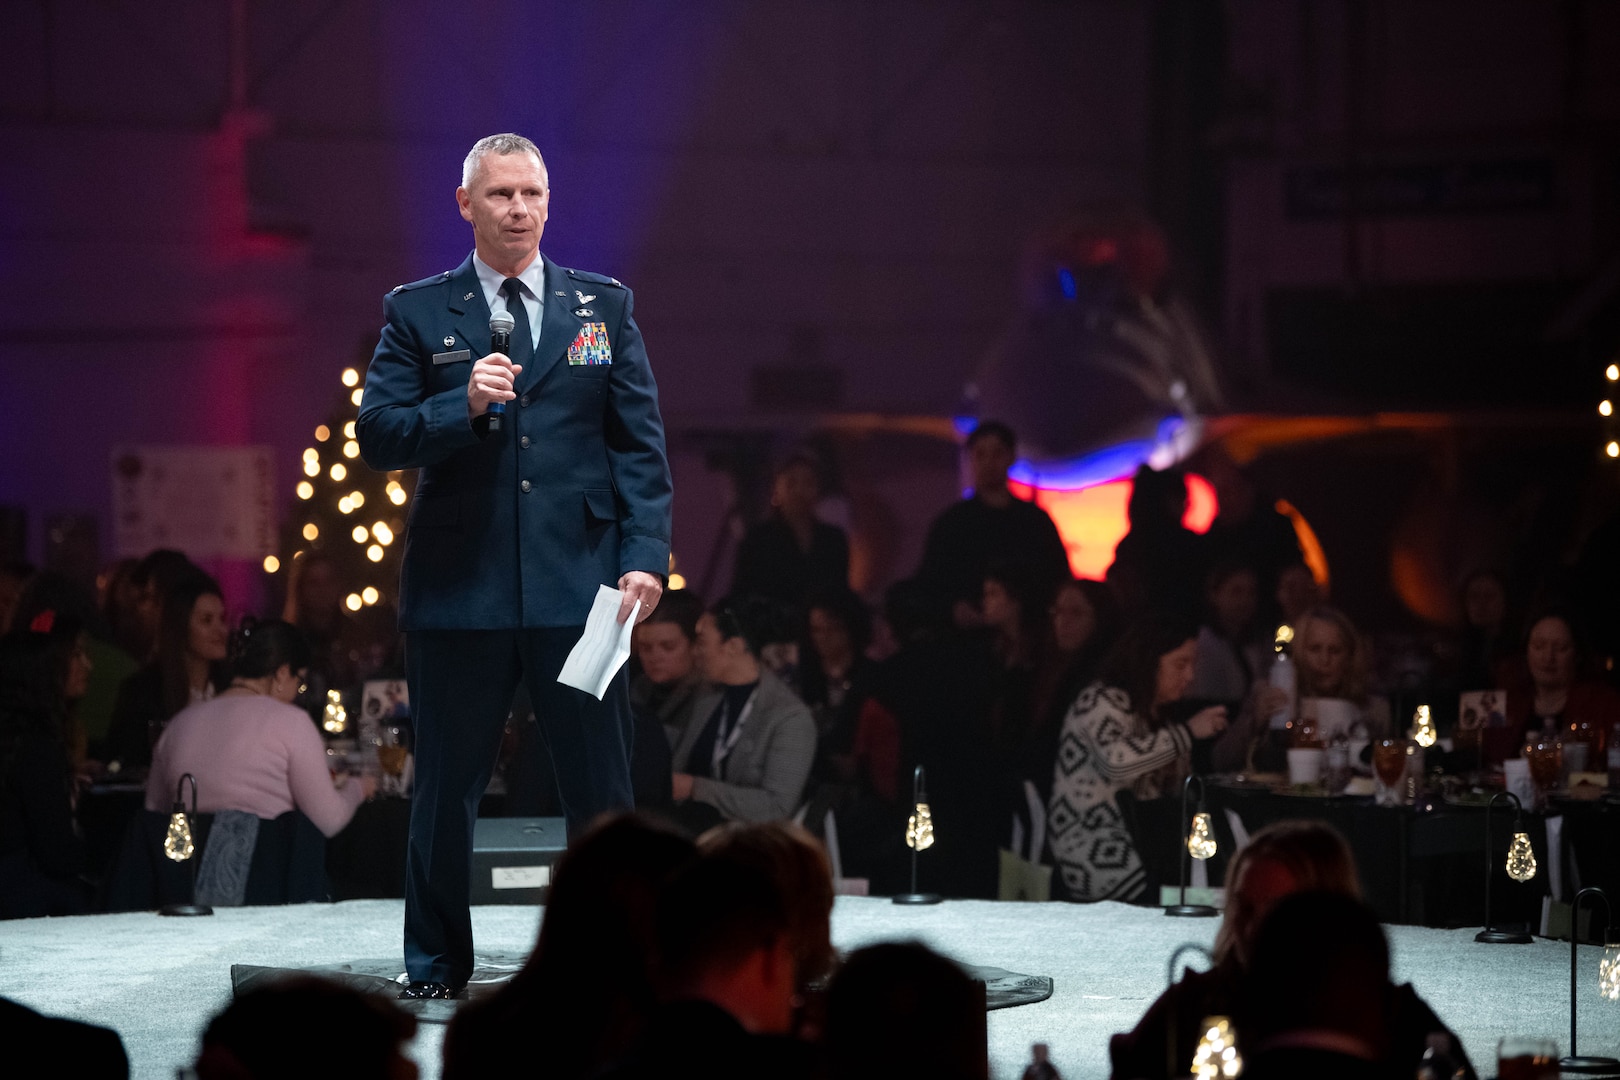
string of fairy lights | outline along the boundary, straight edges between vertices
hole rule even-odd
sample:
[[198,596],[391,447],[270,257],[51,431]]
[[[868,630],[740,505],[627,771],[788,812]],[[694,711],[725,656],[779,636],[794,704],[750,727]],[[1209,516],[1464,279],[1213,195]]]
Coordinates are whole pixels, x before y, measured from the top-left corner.
[[303,450],[301,465],[303,476],[296,487],[297,512],[282,530],[281,555],[269,555],[262,566],[267,574],[277,574],[285,564],[316,554],[333,563],[351,590],[344,598],[344,606],[353,613],[384,601],[398,578],[398,563],[410,491],[403,472],[378,473],[362,464],[355,429],[362,392],[360,371],[350,366],[340,374],[344,391],[328,420],[314,428],[314,444]]
[[1614,395],[1620,380],[1620,363],[1610,362],[1605,370],[1605,380],[1604,395],[1598,406],[1599,415],[1604,419],[1604,435],[1605,441],[1604,452],[1609,459],[1620,459],[1620,428],[1615,419]]

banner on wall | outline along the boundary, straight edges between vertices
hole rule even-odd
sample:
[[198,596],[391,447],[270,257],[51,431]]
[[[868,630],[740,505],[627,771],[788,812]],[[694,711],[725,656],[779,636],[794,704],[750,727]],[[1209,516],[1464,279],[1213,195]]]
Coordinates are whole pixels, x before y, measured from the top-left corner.
[[116,554],[120,557],[138,557],[156,548],[176,548],[194,559],[260,560],[275,551],[274,468],[272,447],[125,446],[114,449],[111,463]]

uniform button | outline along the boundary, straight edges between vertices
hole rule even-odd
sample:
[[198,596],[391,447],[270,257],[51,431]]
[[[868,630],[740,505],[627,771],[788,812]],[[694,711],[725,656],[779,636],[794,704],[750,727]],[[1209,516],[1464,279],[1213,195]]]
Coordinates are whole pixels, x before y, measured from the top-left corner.
[[523,448],[528,448],[531,444],[531,440],[527,435],[520,438],[520,446]]
[[527,395],[524,395],[519,398],[520,407],[527,407],[531,401]]
[[528,480],[522,480],[520,486],[521,490],[526,493],[531,490],[531,482]]

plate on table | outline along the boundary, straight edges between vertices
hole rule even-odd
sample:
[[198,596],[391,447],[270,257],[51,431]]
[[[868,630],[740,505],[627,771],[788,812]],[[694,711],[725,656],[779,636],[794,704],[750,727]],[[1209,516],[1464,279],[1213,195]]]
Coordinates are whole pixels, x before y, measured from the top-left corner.
[[1336,793],[1330,791],[1320,783],[1302,784],[1291,784],[1284,782],[1274,787],[1274,793],[1282,796],[1298,798],[1323,799],[1338,797]]
[[1222,774],[1209,776],[1209,783],[1220,787],[1240,790],[1271,791],[1281,784],[1286,784],[1287,776],[1283,773],[1256,773]]

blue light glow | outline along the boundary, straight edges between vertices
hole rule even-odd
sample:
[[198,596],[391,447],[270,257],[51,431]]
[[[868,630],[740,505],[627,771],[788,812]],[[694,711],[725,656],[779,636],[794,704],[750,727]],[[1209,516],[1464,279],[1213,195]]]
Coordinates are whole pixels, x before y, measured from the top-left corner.
[[1170,443],[1181,431],[1185,423],[1181,416],[1170,416],[1158,423],[1155,439],[1128,440],[1086,454],[1054,461],[1036,462],[1020,458],[1009,471],[1009,480],[1045,490],[1074,491],[1128,477],[1142,464],[1148,462],[1158,447]]

